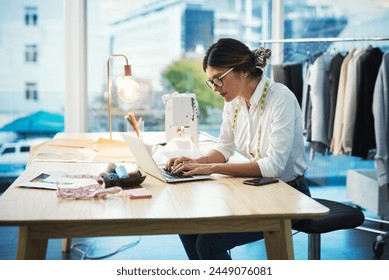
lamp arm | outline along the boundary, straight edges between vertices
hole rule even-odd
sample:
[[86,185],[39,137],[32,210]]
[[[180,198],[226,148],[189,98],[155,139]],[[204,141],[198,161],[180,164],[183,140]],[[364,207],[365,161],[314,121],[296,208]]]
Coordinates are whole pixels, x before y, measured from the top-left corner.
[[[128,68],[130,69],[128,63],[128,59],[125,55],[121,54],[114,54],[107,57],[107,81],[108,93],[107,91],[108,97],[108,108],[109,126],[110,140],[112,140],[112,121],[111,102],[111,82],[112,84],[110,77],[110,60],[115,57],[124,57],[126,61],[125,69]],[[131,74],[131,69],[130,71],[130,76]]]

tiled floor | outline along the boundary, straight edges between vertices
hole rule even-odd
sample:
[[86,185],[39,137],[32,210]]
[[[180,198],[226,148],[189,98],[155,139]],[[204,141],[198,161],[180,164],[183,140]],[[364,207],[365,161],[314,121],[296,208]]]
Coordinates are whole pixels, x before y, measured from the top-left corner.
[[[53,239],[49,241],[47,253],[47,259],[56,260],[66,259],[99,258],[106,256],[104,259],[111,259],[124,260],[128,259],[147,260],[155,260],[159,259],[174,260],[185,260],[186,256],[179,239],[176,235],[161,235],[157,236],[141,236],[109,237],[78,239],[74,239],[72,243],[74,247],[69,253],[62,253],[61,248],[62,240],[57,239]],[[376,259],[373,252],[372,246],[378,234],[363,231],[356,229],[350,230],[341,230],[329,233],[323,234],[321,241],[321,258],[328,260],[369,260]],[[0,260],[15,259],[17,244],[17,235],[18,231],[16,227],[0,227]],[[238,260],[266,259],[264,241],[260,241],[235,248],[231,251],[232,258]],[[311,187],[312,196],[334,200],[347,203],[346,191],[344,186],[321,186],[319,187]],[[303,233],[295,233],[293,238],[294,244],[295,258],[298,260],[306,260],[307,256],[308,246],[307,235]],[[389,246],[385,245],[383,254],[379,259],[389,260]],[[379,229],[379,224],[368,222],[364,224]],[[364,212],[367,217],[375,217],[373,213]],[[387,224],[383,229],[389,231],[389,226]]]

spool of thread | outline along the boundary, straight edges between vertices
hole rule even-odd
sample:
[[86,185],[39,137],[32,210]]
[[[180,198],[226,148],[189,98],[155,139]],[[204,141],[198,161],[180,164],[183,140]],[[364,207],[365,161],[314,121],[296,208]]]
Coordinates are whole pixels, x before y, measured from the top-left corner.
[[108,173],[104,172],[101,172],[98,177],[104,180],[107,179]]
[[120,179],[125,178],[129,178],[129,176],[124,166],[122,165],[118,166],[117,166],[115,170],[117,175],[118,175]]
[[112,172],[107,175],[107,180],[118,180],[119,178],[118,174]]
[[104,183],[107,178],[107,175],[109,175],[105,172],[101,172],[98,177],[97,180],[97,182],[101,185]]
[[111,162],[111,164],[110,162],[106,168],[105,172],[109,174],[110,173],[114,173],[117,166],[116,164]]

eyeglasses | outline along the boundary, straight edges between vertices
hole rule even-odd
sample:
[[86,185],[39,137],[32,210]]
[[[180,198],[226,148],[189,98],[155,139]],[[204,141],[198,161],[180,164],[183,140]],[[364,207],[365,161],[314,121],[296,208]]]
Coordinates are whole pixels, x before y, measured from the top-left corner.
[[211,79],[206,81],[206,84],[212,89],[213,89],[217,86],[218,87],[222,87],[223,85],[222,79],[235,68],[230,68],[230,69],[219,77],[215,77]]

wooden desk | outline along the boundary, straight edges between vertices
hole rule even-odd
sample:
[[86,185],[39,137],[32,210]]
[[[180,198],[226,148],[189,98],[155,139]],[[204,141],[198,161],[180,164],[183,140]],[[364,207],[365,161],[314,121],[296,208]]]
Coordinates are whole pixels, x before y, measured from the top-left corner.
[[275,184],[258,187],[249,186],[242,184],[243,178],[231,178],[221,177],[214,180],[175,184],[167,184],[148,175],[142,186],[151,191],[153,198],[147,199],[131,200],[127,197],[112,197],[107,199],[85,200],[69,200],[56,198],[56,191],[18,188],[16,184],[23,181],[33,173],[52,170],[69,169],[88,174],[98,174],[107,167],[105,162],[49,162],[32,161],[25,172],[16,180],[0,198],[0,226],[19,226],[19,238],[17,259],[45,259],[48,239],[57,238],[168,234],[264,231],[268,259],[294,259],[291,225],[291,219],[320,217],[328,214],[328,209],[282,182]]

